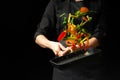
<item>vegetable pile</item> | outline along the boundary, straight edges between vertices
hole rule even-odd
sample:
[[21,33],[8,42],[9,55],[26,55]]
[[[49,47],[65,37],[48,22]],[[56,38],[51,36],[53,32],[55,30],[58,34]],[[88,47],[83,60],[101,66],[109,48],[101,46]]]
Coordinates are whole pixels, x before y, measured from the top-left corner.
[[[66,45],[72,48],[72,50],[75,50],[76,49],[76,45],[80,46],[78,47],[85,50],[89,49],[88,48],[89,43],[89,39],[91,35],[91,34],[86,31],[84,27],[84,26],[86,23],[91,21],[92,19],[93,18],[89,16],[90,11],[89,10],[87,7],[81,7],[78,11],[74,12],[76,13],[74,14],[69,13],[68,18],[64,17],[63,25],[64,23],[65,25],[64,30],[61,32],[57,39],[59,41],[65,40]],[[78,18],[81,17],[81,19],[80,23],[76,24],[74,24],[74,20]],[[87,42],[86,43],[86,44],[83,43]]]

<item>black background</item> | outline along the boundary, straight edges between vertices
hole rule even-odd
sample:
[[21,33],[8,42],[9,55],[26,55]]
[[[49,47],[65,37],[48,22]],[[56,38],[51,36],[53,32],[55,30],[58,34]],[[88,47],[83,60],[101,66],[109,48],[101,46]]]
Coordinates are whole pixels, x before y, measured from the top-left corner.
[[[39,22],[46,6],[49,0],[42,1],[40,0],[39,1],[35,0],[23,0],[17,1],[12,0],[8,1],[0,1],[0,48],[0,73],[1,73],[0,78],[1,80],[5,80],[9,79],[14,80],[43,80],[51,80],[52,70],[52,68],[49,62],[49,60],[52,56],[52,55],[48,53],[44,53],[43,55],[43,49],[39,47],[34,43],[34,39],[33,38],[37,23]],[[108,35],[106,38],[106,42],[105,47],[106,53],[105,55],[108,72],[109,73],[112,80],[115,80],[119,78],[119,32],[119,8],[119,4],[117,5],[118,2],[106,1],[106,13],[108,29],[107,28]]]

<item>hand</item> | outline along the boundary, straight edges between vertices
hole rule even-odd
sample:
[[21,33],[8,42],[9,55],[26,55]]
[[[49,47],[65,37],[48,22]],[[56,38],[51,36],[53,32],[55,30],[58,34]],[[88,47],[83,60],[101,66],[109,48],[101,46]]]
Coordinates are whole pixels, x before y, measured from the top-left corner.
[[64,51],[60,51],[58,54],[59,58],[61,56],[63,56],[67,54],[71,53],[71,49],[72,51],[71,47],[67,47],[67,49],[66,47]]
[[61,56],[65,55],[71,52],[71,47],[68,47],[66,48],[59,42],[50,41],[50,46],[51,44],[50,48],[54,53],[55,55],[60,57]]
[[66,48],[60,43],[58,42],[50,41],[50,48],[54,53],[56,56],[61,56],[61,52],[65,51]]

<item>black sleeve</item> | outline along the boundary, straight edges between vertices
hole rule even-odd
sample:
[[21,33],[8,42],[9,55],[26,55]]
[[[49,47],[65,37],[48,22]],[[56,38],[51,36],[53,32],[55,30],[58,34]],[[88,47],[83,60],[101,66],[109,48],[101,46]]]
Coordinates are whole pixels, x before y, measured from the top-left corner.
[[107,25],[106,22],[105,15],[101,14],[100,18],[97,25],[95,26],[96,28],[94,31],[94,35],[93,33],[92,37],[96,37],[100,42],[101,44],[103,42],[106,35],[106,29]]
[[[105,40],[107,33],[107,29],[106,16],[106,10],[104,2],[101,2],[101,5],[100,12],[97,24],[95,27],[96,27],[92,36],[93,37],[95,37],[99,40],[100,44],[100,45],[104,45]],[[100,0],[102,1],[104,0]]]
[[37,35],[42,34],[46,36],[49,36],[47,35],[52,34],[53,31],[52,30],[54,29],[55,25],[55,9],[54,5],[55,7],[54,2],[55,1],[51,0],[50,1],[48,4],[42,17],[41,20],[37,26],[37,29],[35,33],[34,38],[38,37],[37,36]]

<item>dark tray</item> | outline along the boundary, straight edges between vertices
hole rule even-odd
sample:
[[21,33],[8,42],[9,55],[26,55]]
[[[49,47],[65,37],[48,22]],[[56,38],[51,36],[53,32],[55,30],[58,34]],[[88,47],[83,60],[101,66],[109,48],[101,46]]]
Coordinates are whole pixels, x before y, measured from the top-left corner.
[[96,57],[97,54],[97,57],[100,52],[101,54],[101,50],[99,49],[89,49],[86,51],[81,50],[76,52],[65,55],[61,57],[56,57],[50,60],[50,61],[52,64],[52,65],[57,67],[64,66],[68,64],[69,64],[79,61],[77,60],[81,61],[81,62],[86,60],[87,59]]

